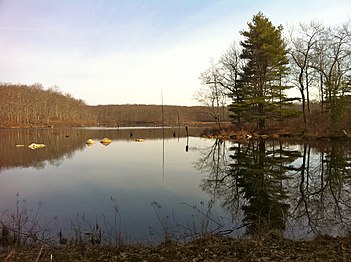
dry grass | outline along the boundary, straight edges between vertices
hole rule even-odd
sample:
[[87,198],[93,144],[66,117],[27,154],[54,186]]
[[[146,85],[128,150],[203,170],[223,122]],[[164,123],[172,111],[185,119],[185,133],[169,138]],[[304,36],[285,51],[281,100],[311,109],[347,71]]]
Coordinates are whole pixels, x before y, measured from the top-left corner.
[[205,237],[188,243],[168,242],[155,247],[139,245],[132,245],[124,247],[98,246],[87,247],[81,246],[77,246],[73,247],[63,246],[56,248],[42,246],[15,248],[9,248],[0,252],[0,261],[100,261],[351,261],[351,238],[342,238],[320,237],[312,241],[295,241],[283,239],[272,234],[268,236],[257,239],[235,239],[227,237],[215,236]]

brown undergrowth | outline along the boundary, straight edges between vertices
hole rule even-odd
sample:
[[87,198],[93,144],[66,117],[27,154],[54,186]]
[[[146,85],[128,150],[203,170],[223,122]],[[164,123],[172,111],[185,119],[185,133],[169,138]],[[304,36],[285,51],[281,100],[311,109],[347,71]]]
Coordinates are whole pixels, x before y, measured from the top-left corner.
[[267,126],[264,130],[259,130],[256,125],[251,123],[238,125],[234,123],[229,124],[227,123],[221,126],[221,129],[217,126],[213,126],[204,130],[202,137],[237,140],[255,139],[271,139],[282,138],[305,139],[351,139],[351,125],[347,123],[337,125],[323,119],[323,115],[315,115],[315,118],[312,119],[305,125],[301,119],[290,119],[279,123],[275,122],[268,122]]
[[134,245],[130,245],[123,247],[101,246],[93,246],[89,247],[79,246],[62,246],[55,248],[43,245],[28,247],[17,248],[13,247],[2,250],[0,254],[0,261],[112,261],[351,261],[351,237],[342,238],[320,237],[310,241],[296,241],[284,239],[273,235],[266,235],[268,236],[258,238],[242,239],[237,239],[221,236],[207,236],[194,241],[185,243],[173,242],[166,242],[157,246]]

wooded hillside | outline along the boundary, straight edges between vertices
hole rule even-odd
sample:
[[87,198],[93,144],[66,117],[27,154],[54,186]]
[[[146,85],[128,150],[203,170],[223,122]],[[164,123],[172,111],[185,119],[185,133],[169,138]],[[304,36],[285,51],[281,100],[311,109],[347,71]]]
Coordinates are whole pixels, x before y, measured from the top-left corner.
[[[120,126],[137,125],[162,125],[162,105],[107,105],[89,106],[82,100],[74,98],[69,94],[64,94],[57,88],[50,88],[46,89],[40,84],[29,85],[4,84],[0,84],[0,127],[19,127],[42,126],[74,126],[87,125],[91,126],[98,125]],[[175,106],[171,106],[163,105],[164,123],[168,125],[188,124],[193,123],[210,122],[214,120],[208,113],[206,107],[194,106],[195,107]]]
[[68,94],[64,94],[57,88],[50,88],[45,91],[41,84],[35,84],[30,86],[9,84],[0,84],[0,112],[1,126],[30,126],[53,125],[65,123],[68,124],[79,124],[88,123],[89,117],[89,111],[87,106],[84,101],[74,98]]
[[[160,125],[162,121],[162,105],[100,105],[90,107],[94,113],[99,124],[106,125],[146,125],[153,124]],[[207,113],[208,108],[196,106],[191,107],[163,105],[164,119],[165,125],[175,125],[187,123],[213,122],[213,118]]]

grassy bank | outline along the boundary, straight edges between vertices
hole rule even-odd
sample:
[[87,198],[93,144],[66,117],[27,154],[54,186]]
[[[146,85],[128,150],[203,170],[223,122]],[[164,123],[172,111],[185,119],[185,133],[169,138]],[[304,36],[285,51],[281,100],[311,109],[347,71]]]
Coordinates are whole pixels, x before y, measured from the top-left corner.
[[93,246],[89,247],[79,246],[62,246],[55,248],[42,245],[18,248],[14,247],[9,247],[1,251],[0,257],[0,261],[113,261],[351,261],[351,237],[342,238],[320,237],[310,241],[296,241],[284,239],[277,235],[271,234],[264,237],[249,239],[237,239],[220,236],[208,236],[188,243],[170,242],[164,243],[155,247],[140,245],[132,245],[119,247],[105,246]]

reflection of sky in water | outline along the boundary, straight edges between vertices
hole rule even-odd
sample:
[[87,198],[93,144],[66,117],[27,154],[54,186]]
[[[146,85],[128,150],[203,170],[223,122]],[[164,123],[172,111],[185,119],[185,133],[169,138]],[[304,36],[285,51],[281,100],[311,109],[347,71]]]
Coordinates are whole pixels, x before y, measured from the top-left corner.
[[[0,191],[1,202],[0,204],[1,210],[15,208],[16,193],[33,205],[42,201],[42,214],[49,217],[59,216],[58,227],[70,229],[69,218],[74,218],[78,214],[84,214],[93,223],[98,216],[104,215],[113,217],[113,204],[109,197],[113,197],[117,201],[122,218],[122,224],[128,234],[134,237],[147,237],[148,231],[148,226],[157,227],[158,222],[151,203],[155,200],[164,207],[166,213],[171,215],[173,209],[177,217],[190,216],[192,209],[180,203],[197,204],[201,201],[208,202],[209,196],[200,189],[202,174],[193,168],[193,163],[198,160],[198,151],[192,150],[185,152],[186,138],[165,140],[165,158],[164,178],[162,171],[162,140],[146,140],[143,144],[131,141],[114,140],[110,145],[104,146],[97,142],[95,145],[75,152],[72,158],[64,160],[58,167],[48,164],[42,169],[38,170],[34,168],[12,169],[6,170],[1,173],[0,180],[2,187]],[[190,137],[190,148],[211,145],[213,141]]]

